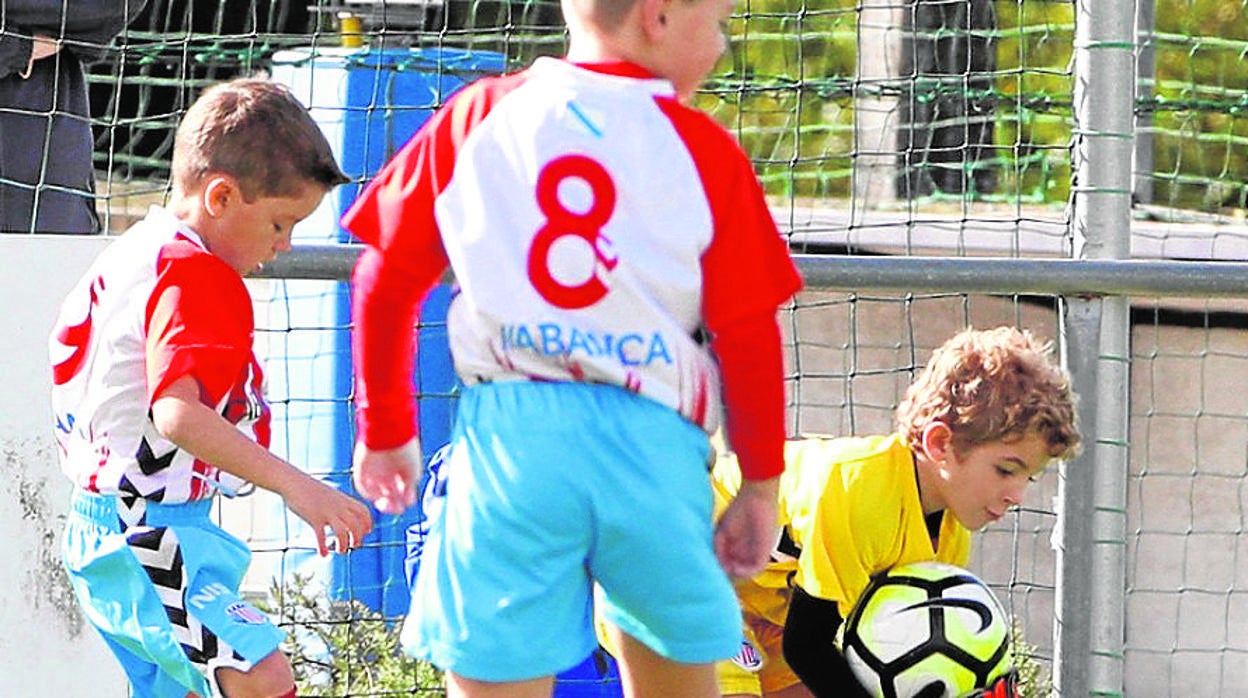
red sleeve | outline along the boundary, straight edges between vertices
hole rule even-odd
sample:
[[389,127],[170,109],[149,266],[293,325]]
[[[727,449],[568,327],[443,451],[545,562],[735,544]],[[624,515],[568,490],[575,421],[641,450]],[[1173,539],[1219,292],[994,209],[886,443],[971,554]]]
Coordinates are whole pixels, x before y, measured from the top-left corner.
[[352,308],[354,326],[352,340],[355,380],[356,418],[359,438],[370,448],[387,449],[401,446],[415,435],[417,414],[412,382],[416,351],[416,327],[419,317],[419,304],[437,279],[440,269],[420,276],[407,273],[376,248],[370,247],[362,255],[354,270]]
[[493,102],[520,81],[522,74],[478,81],[457,93],[435,114],[369,184],[343,218],[342,225],[369,246],[355,267],[352,281],[354,334],[352,339],[359,438],[370,448],[385,449],[403,445],[416,433],[417,412],[411,381],[417,348],[415,328],[419,315],[419,304],[449,266],[434,213],[434,202],[453,176],[456,154],[473,126],[484,118]]
[[704,184],[714,224],[713,239],[703,257],[703,317],[721,367],[728,439],[737,454],[744,479],[765,480],[783,472],[784,411],[783,358],[776,314],[778,307],[801,288],[802,282],[772,216],[752,166],[736,140],[704,114],[667,101],[662,106],[684,138]]
[[714,337],[712,344],[720,362],[725,408],[725,422],[728,439],[737,455],[744,480],[761,480],[780,475],[784,469],[784,442],[786,434],[784,415],[785,402],[782,347],[779,327],[774,317],[759,316],[730,325]]
[[384,449],[403,445],[416,433],[416,406],[412,378],[417,347],[415,328],[419,318],[419,304],[448,265],[433,213],[433,203],[436,196],[438,139],[436,126],[444,121],[437,114],[429,123],[435,127],[423,129],[390,161],[364,191],[344,217],[342,225],[369,246],[356,264],[352,279],[352,345],[358,437],[371,448]]
[[178,242],[165,247],[158,262],[157,281],[146,308],[146,349],[148,397],[151,402],[172,382],[189,373],[199,383],[205,404],[214,407],[231,391],[251,361],[254,321],[251,299],[240,276],[223,261],[189,242]]

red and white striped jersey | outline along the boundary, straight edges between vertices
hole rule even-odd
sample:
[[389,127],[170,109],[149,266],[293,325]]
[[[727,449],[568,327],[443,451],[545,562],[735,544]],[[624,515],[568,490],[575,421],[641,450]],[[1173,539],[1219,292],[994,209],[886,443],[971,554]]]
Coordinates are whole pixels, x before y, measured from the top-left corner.
[[49,342],[53,377],[52,402],[62,469],[78,486],[94,492],[137,496],[169,504],[206,499],[219,490],[231,494],[247,483],[183,452],[156,431],[149,415],[153,396],[176,379],[189,374],[199,382],[202,399],[250,437],[267,447],[269,438],[269,409],[262,396],[262,374],[252,350],[254,319],[250,295],[237,272],[207,250],[198,236],[165,210],[156,207],[101,254],[64,301]]
[[[678,103],[670,83],[629,64],[581,65],[543,57],[525,72],[477,81],[454,96],[372,182],[344,219],[344,225],[390,260],[400,259],[413,280],[433,282],[449,262],[459,287],[448,314],[449,339],[457,373],[465,383],[510,380],[573,380],[616,384],[667,405],[710,432],[720,423],[720,382],[716,361],[699,335],[753,314],[769,317],[801,284],[767,206],[751,165],[733,137],[704,113]],[[373,359],[360,387],[365,405],[398,406],[403,400],[387,392],[407,390],[401,363]],[[375,290],[377,281],[357,274],[356,282]]]

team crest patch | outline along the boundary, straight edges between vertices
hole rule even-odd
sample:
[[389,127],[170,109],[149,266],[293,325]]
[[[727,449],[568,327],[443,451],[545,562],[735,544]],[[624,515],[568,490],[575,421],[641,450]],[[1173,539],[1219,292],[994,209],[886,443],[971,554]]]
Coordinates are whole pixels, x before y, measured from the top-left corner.
[[743,638],[740,649],[737,654],[732,657],[731,661],[738,666],[743,669],[750,672],[758,672],[763,667],[763,660],[761,654],[751,641],[747,638]]
[[265,624],[268,620],[267,616],[249,604],[240,601],[232,603],[225,609],[225,614],[238,622],[256,625]]

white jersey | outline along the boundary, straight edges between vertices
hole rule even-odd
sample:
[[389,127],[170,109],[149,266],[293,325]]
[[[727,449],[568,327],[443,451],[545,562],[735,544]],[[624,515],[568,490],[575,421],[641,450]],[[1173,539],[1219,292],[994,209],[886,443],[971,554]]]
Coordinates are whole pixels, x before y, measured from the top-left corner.
[[64,301],[49,343],[53,375],[52,403],[62,469],[76,485],[93,492],[145,498],[169,504],[206,499],[219,490],[234,494],[245,482],[183,452],[157,432],[150,418],[151,397],[177,378],[190,374],[199,382],[204,400],[249,436],[267,446],[270,413],[261,395],[262,375],[251,349],[254,321],[250,297],[238,273],[205,249],[201,240],[164,209],[153,207],[146,217],[106,248]]
[[[549,59],[536,62],[528,80],[501,100],[486,119],[470,133],[456,159],[454,176],[437,202],[436,215],[447,253],[462,291],[453,301],[448,315],[449,337],[457,371],[465,382],[536,378],[617,383],[671,406],[711,429],[718,424],[719,380],[714,360],[694,336],[701,324],[701,256],[711,242],[711,217],[695,164],[654,97],[672,95],[667,81],[618,78],[581,70],[565,62]],[[639,160],[646,161],[646,177],[631,176]],[[516,229],[538,232],[527,237],[514,234]]]
[[[615,384],[669,406],[710,432],[720,424],[721,398],[717,364],[699,332],[731,317],[770,312],[796,288],[796,277],[749,162],[731,136],[706,115],[678,103],[669,81],[645,76],[628,64],[588,67],[544,57],[523,73],[475,82],[460,93],[388,164],[346,217],[345,225],[367,242],[418,264],[431,264],[429,249],[443,249],[460,288],[448,313],[449,340],[457,373],[465,383],[513,380],[584,381]],[[705,264],[717,248],[715,281],[709,281]],[[376,380],[367,386],[375,400],[386,387]]]

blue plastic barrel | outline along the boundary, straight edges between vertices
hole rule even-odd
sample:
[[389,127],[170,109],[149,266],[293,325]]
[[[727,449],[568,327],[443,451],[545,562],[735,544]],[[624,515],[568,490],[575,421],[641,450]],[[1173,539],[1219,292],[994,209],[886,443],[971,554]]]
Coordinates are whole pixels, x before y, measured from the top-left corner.
[[[502,73],[506,60],[499,53],[445,48],[402,48],[388,49],[320,47],[280,51],[272,57],[272,75],[304,102],[329,141],[340,165],[353,182],[338,188],[294,233],[295,242],[352,242],[351,235],[337,224],[367,182],[454,91],[481,75]],[[350,308],[348,283],[334,281],[282,280],[281,302],[271,304],[268,327],[290,327],[290,331],[259,338],[270,345],[266,370],[269,394],[274,407],[273,450],[296,464],[348,491],[351,487],[349,474],[354,437],[349,326]],[[399,516],[376,515],[377,525],[361,550],[329,560],[330,595],[338,599],[355,599],[391,617],[407,612],[408,596],[404,575],[405,531],[414,519],[410,513]],[[424,304],[415,384],[420,403],[422,443],[434,446],[447,442],[453,410],[455,379],[446,340],[445,316],[451,290],[440,286]],[[324,575],[325,563],[303,548],[287,552],[276,575],[297,572]],[[272,518],[290,530],[283,532],[287,540],[309,540],[305,525],[277,511]]]

